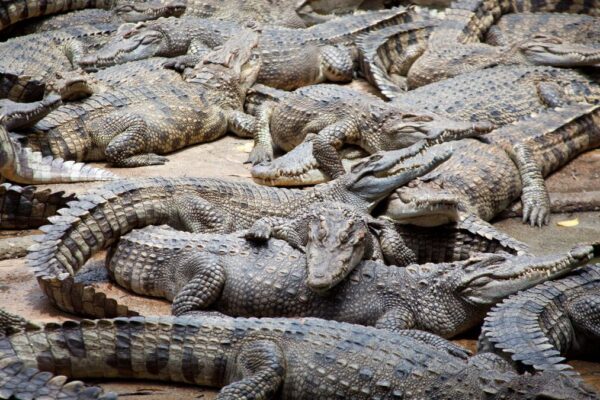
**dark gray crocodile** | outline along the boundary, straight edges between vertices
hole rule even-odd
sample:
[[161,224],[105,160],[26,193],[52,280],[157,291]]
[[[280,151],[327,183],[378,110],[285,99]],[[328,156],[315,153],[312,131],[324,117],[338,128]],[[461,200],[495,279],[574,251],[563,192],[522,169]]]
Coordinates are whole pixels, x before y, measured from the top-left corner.
[[218,399],[292,399],[299,400],[320,398],[383,399],[470,399],[505,400],[550,398],[554,400],[595,400],[599,396],[580,381],[555,372],[518,375],[500,358],[492,354],[484,354],[469,358],[450,354],[447,341],[433,337],[428,344],[417,330],[399,334],[373,328],[310,318],[301,320],[212,317],[144,317],[74,321],[39,325],[1,311],[0,328],[8,336],[0,335],[1,397],[36,398],[116,398],[114,394],[104,395],[98,387],[85,387],[81,381],[67,382],[63,375],[76,379],[115,377],[133,379],[137,378],[186,383],[221,388]]
[[61,158],[44,157],[38,152],[33,152],[29,149],[24,148],[9,136],[9,130],[22,129],[34,124],[58,106],[60,102],[60,97],[51,95],[40,101],[31,103],[17,103],[6,99],[0,100],[0,176],[14,182],[26,184],[112,180],[118,178],[114,174],[98,168],[94,168],[80,163],[66,162]]
[[433,226],[452,221],[464,221],[466,229],[477,231],[488,225],[481,220],[489,220],[520,197],[523,204],[523,220],[533,225],[541,225],[549,221],[550,204],[543,178],[582,152],[600,146],[600,106],[586,105],[573,105],[535,116],[517,123],[495,130],[486,136],[485,143],[472,139],[453,142],[454,154],[438,171],[397,190],[388,200],[381,212],[392,219],[426,226]]
[[[298,89],[291,93],[283,92],[277,102],[267,102],[261,106],[258,112],[258,126],[255,138],[255,147],[250,155],[250,160],[255,164],[272,160],[275,149],[281,149],[288,152],[308,139],[312,142],[313,155],[320,168],[327,175],[334,178],[342,175],[345,171],[338,153],[339,149],[345,144],[354,144],[371,154],[380,151],[394,150],[407,147],[425,139],[429,145],[474,136],[489,132],[492,128],[490,124],[454,121],[428,113],[413,112],[389,104],[374,96],[337,85],[321,84]],[[260,178],[275,181],[279,171],[272,171],[270,177],[262,172]],[[263,171],[269,166],[260,166]]]
[[331,201],[345,203],[356,208],[357,212],[368,213],[395,188],[429,171],[447,159],[449,154],[437,154],[434,158],[410,157],[384,158],[377,154],[355,166],[349,173],[329,183],[304,191],[285,189],[268,188],[249,183],[205,178],[189,178],[169,179],[153,178],[131,181],[118,181],[101,189],[79,196],[77,201],[60,211],[61,216],[51,218],[52,225],[41,228],[46,233],[28,256],[40,284],[53,303],[62,310],[73,312],[82,310],[93,315],[127,315],[128,311],[114,300],[95,292],[95,288],[74,283],[72,275],[97,251],[109,246],[132,229],[154,224],[166,224],[194,232],[230,232],[248,228],[257,220],[266,216],[300,216],[314,203]]
[[278,239],[271,239],[262,247],[254,249],[242,240],[151,228],[133,232],[123,237],[107,261],[107,266],[116,283],[138,294],[165,298],[173,302],[172,310],[175,316],[194,311],[213,310],[232,316],[279,317],[316,317],[394,330],[417,329],[431,332],[444,337],[452,337],[479,325],[490,307],[509,295],[549,279],[560,276],[590,260],[594,252],[593,246],[579,246],[564,255],[542,257],[524,256],[478,255],[468,260],[447,264],[415,264],[402,268],[373,261],[364,261],[356,265],[347,277],[338,283],[328,273],[338,273],[338,256],[330,242],[337,240],[339,228],[332,220],[311,221],[308,228],[311,239],[306,249],[306,256],[283,245]]
[[[600,8],[597,1],[584,2],[552,0],[533,1],[523,0],[513,2],[498,0],[457,0],[445,12],[445,18],[430,36],[426,52],[410,67],[407,78],[408,88],[414,88],[433,82],[495,65],[536,64],[563,66],[568,65],[570,60],[574,65],[586,64],[580,57],[574,57],[567,52],[551,53],[546,57],[540,57],[540,51],[536,52],[535,57],[529,57],[531,51],[523,51],[519,44],[506,46],[491,46],[480,42],[487,31],[502,14],[527,11],[553,11],[577,13],[587,13],[598,16]],[[590,59],[591,65],[598,63]]]
[[[259,73],[258,82],[279,88],[289,90],[327,80],[334,81],[350,81],[353,75],[355,55],[353,51],[354,40],[359,34],[421,17],[403,8],[398,8],[345,17],[304,29],[295,30],[275,27],[264,27],[255,53],[261,60],[262,65]],[[223,43],[227,39],[238,34],[241,26],[232,22],[185,17],[160,19],[139,25],[92,54],[82,59],[80,64],[84,67],[102,67],[155,56],[178,57],[173,64],[179,68],[196,63],[200,54]]]
[[[163,69],[159,60],[157,69],[143,70],[150,60],[140,61],[142,65],[131,68],[127,65],[117,66],[125,76],[121,80],[111,71],[96,75],[110,88],[77,103],[70,102],[49,115],[27,132],[22,144],[44,155],[79,161],[106,160],[116,167],[132,167],[161,164],[167,160],[163,155],[190,145],[215,140],[230,131],[242,136],[250,137],[254,128],[254,119],[242,112],[246,91],[255,81],[259,68],[258,60],[252,57],[252,51],[257,43],[257,33],[249,31],[240,37],[229,40],[220,49],[206,55],[202,63],[183,80],[175,71]],[[110,76],[107,81],[98,75]],[[139,74],[133,72],[140,68]]]
[[600,340],[599,313],[600,263],[579,269],[559,280],[542,284],[517,294],[505,300],[492,309],[485,320],[480,338],[479,347],[483,350],[492,351],[524,367],[539,371],[560,371],[567,374],[577,374],[564,361],[566,356],[574,356],[597,357]]

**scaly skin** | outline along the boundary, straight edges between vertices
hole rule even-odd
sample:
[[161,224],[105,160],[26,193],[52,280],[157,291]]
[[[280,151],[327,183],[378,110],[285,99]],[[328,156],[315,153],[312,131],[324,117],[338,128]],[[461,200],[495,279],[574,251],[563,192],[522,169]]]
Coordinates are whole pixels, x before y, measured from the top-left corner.
[[[75,379],[116,377],[133,379],[137,378],[187,383],[222,388],[217,399],[321,399],[338,397],[357,399],[469,399],[504,400],[546,398],[557,400],[577,399],[586,400],[598,399],[597,395],[581,382],[557,373],[543,373],[539,375],[518,375],[496,356],[487,354],[466,359],[448,353],[446,341],[433,337],[429,345],[417,331],[398,334],[372,328],[310,318],[301,320],[224,318],[220,317],[136,317],[110,320],[52,323],[41,326],[31,323],[24,329],[19,318],[14,323],[18,332],[1,340],[0,382],[7,382],[0,393],[4,399],[12,395],[31,398],[43,394],[52,399],[57,398],[96,398],[103,395],[98,388],[84,388],[81,382],[66,383],[59,377],[47,382],[55,374],[62,374]],[[42,378],[41,370],[52,371]],[[0,318],[5,326],[9,318]],[[69,343],[68,349],[60,343]]]
[[[78,161],[106,160],[118,167],[133,167],[165,163],[166,157],[159,156],[193,144],[215,140],[231,131],[241,136],[251,136],[254,120],[242,112],[246,90],[255,82],[259,66],[251,56],[257,41],[257,33],[249,31],[238,38],[231,39],[221,49],[207,55],[202,63],[184,81],[176,72],[162,69],[143,72],[136,78],[128,78],[132,73],[127,66],[122,66],[125,75],[123,79],[113,76],[107,84],[114,87],[80,102],[66,105],[34,126],[25,141],[26,145],[47,155]],[[127,81],[126,85],[116,85],[117,81]]]
[[84,85],[85,79],[82,75],[83,72],[76,67],[76,61],[89,47],[101,42],[117,30],[118,25],[106,24],[97,25],[83,25],[66,28],[61,30],[30,35],[11,39],[0,44],[0,52],[4,55],[0,60],[0,98],[6,98],[16,101],[33,101],[40,100],[45,92],[57,92],[62,95],[61,91],[65,91],[63,99],[68,100],[69,94],[68,87],[72,85]]
[[396,98],[393,103],[399,106],[420,110],[426,110],[455,120],[478,121],[489,121],[498,127],[524,118],[533,113],[576,102],[596,103],[600,101],[600,88],[593,77],[575,70],[538,66],[498,66],[466,74],[428,85],[408,92]]
[[436,19],[423,20],[385,28],[362,36],[357,42],[359,53],[360,73],[387,98],[391,99],[397,96],[407,89],[406,76],[411,66],[425,51],[430,34],[439,23]]
[[[332,287],[325,270],[308,266],[306,260],[330,257],[323,251],[338,234],[330,226],[318,222],[309,226],[310,238],[305,259],[302,253],[283,246],[279,240],[271,239],[262,247],[254,249],[243,241],[153,228],[133,232],[123,237],[107,261],[108,269],[118,284],[138,294],[165,298],[173,302],[172,311],[175,316],[195,311],[214,310],[231,316],[278,317],[315,317],[378,327],[391,330],[419,329],[445,337],[452,337],[479,325],[490,307],[511,294],[564,274],[593,258],[593,246],[576,247],[567,254],[545,257],[521,256],[479,255],[469,260],[446,264],[411,265],[405,269],[372,261],[363,261],[354,268],[347,278]],[[227,248],[227,255],[217,254],[223,247]],[[283,265],[276,260],[287,260]]]
[[[322,84],[299,89],[286,95],[276,103],[268,103],[260,108],[258,127],[255,139],[255,148],[250,155],[250,160],[256,165],[273,159],[273,147],[289,151],[306,141],[312,141],[313,155],[321,170],[328,176],[334,178],[342,175],[345,171],[338,152],[344,144],[353,144],[372,154],[378,151],[395,150],[411,146],[419,142],[426,142],[428,146],[443,142],[474,136],[489,132],[491,128],[490,124],[452,121],[429,113],[411,112],[384,102],[379,98],[336,85]],[[276,169],[261,164],[259,177],[263,180],[274,181],[282,174]]]
[[33,103],[16,103],[5,99],[0,101],[0,175],[14,182],[27,184],[90,181],[116,179],[116,175],[104,170],[87,166],[80,163],[66,162],[61,159],[54,159],[50,157],[42,158],[42,154],[23,148],[9,136],[9,129],[22,128],[33,124],[59,105],[61,99],[57,96],[48,96],[44,100]]
[[314,203],[331,201],[346,203],[361,213],[368,213],[395,188],[431,170],[448,158],[448,153],[429,159],[416,158],[416,164],[404,155],[393,160],[376,154],[353,168],[351,172],[329,183],[304,191],[268,188],[248,183],[205,178],[189,178],[171,179],[151,178],[142,180],[116,182],[96,191],[78,197],[78,202],[74,202],[60,212],[61,216],[51,218],[52,224],[42,228],[47,234],[40,238],[40,243],[32,248],[28,258],[41,286],[54,304],[62,310],[98,316],[128,315],[129,311],[114,300],[95,292],[95,288],[74,282],[72,275],[98,250],[106,248],[133,229],[149,225],[164,224],[196,232],[226,233],[248,228],[257,220],[265,216],[282,217],[300,216]]
[[469,228],[477,231],[491,226],[480,220],[489,220],[520,196],[523,204],[523,221],[539,226],[549,221],[550,205],[543,178],[584,151],[600,146],[600,106],[575,105],[542,114],[496,130],[486,136],[486,144],[470,139],[452,143],[455,151],[453,157],[436,171],[405,187],[399,188],[383,207],[382,213],[394,220],[428,226],[435,226],[452,220],[474,225]]
[[540,371],[560,371],[566,374],[578,374],[564,362],[566,356],[576,355],[595,356],[600,342],[599,309],[600,299],[597,292],[600,287],[600,263],[582,268],[559,280],[542,284],[508,298],[492,309],[485,320],[479,342],[479,347],[483,350],[495,352],[525,368]]
[[186,10],[185,2],[178,0],[151,0],[142,2],[127,0],[115,0],[111,8],[107,10],[99,9],[91,9],[72,12],[28,23],[18,30],[18,34],[29,34],[43,32],[80,25],[114,24],[119,25],[125,23],[133,23],[157,19],[161,17],[168,17],[172,16],[177,17],[181,16]]
[[0,3],[0,31],[18,22],[36,17],[49,15],[88,8],[109,8],[114,4],[114,0],[77,0],[68,2],[56,0],[14,0],[10,1],[4,1]]
[[600,33],[597,27],[600,22],[599,18],[587,15],[560,13],[546,13],[539,12],[535,13],[519,13],[503,15],[494,26],[489,29],[486,35],[486,43],[497,46],[506,46],[539,35],[555,37],[559,37],[566,42],[590,45],[596,44],[600,42]]
[[[589,13],[593,15],[598,15],[600,8],[596,0],[584,3],[567,1],[552,0],[532,2],[528,0],[513,2],[501,0],[460,0],[453,3],[451,7],[445,10],[446,15],[443,21],[432,33],[426,51],[410,68],[407,81],[409,88],[414,88],[430,83],[469,72],[499,64],[536,64],[536,60],[520,52],[519,46],[494,47],[480,42],[486,32],[498,19],[501,15],[512,12],[535,11],[554,11],[578,13]],[[556,65],[564,65],[565,60],[559,57],[562,62]],[[547,62],[553,61],[547,58]]]
[[26,229],[37,228],[42,225],[48,223],[47,218],[56,214],[58,209],[65,207],[70,202],[76,199],[74,194],[66,195],[63,191],[59,192],[53,192],[49,189],[40,191],[33,186],[28,186],[24,187],[7,183],[4,183],[0,185],[0,229]]
[[[355,53],[352,49],[356,37],[361,34],[387,26],[411,20],[419,17],[401,8],[369,13],[341,18],[306,29],[299,30],[271,27],[266,27],[262,30],[259,45],[255,51],[262,63],[257,82],[287,90],[325,81],[351,81],[354,68]],[[80,64],[84,67],[103,67],[120,63],[157,56],[172,57],[182,56],[174,61],[176,67],[180,68],[197,62],[199,55],[210,49],[220,45],[229,38],[239,34],[240,25],[230,22],[185,17],[161,19],[131,29],[128,33],[113,41],[95,53],[82,59]]]

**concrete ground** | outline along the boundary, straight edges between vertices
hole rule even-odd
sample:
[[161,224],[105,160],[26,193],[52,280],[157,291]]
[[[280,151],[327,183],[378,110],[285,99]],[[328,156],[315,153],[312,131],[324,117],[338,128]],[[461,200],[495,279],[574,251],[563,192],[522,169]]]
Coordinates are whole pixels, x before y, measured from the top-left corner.
[[[169,156],[170,162],[163,166],[129,169],[112,169],[123,177],[140,177],[159,176],[170,177],[185,176],[234,178],[238,179],[249,178],[248,167],[242,164],[252,146],[251,141],[227,137],[218,141],[190,148]],[[600,239],[600,211],[572,214],[554,215],[549,226],[540,229],[526,226],[516,219],[507,219],[495,223],[500,229],[529,244],[535,254],[542,254],[567,249],[575,243]],[[33,320],[45,321],[69,319],[73,317],[53,309],[48,303],[23,259],[0,261],[0,305],[8,310]],[[599,190],[600,149],[586,154],[549,179],[548,185],[553,192],[573,192],[573,196],[582,191]],[[115,381],[101,384],[107,391],[112,391],[132,399],[167,399],[178,398],[213,399],[216,392],[188,386],[143,382],[131,382]],[[169,305],[163,301],[136,297],[110,284],[102,284],[105,291],[146,314],[169,314]],[[585,379],[600,389],[600,364],[586,361],[571,361],[572,365],[583,374]],[[53,190],[62,190],[80,193],[99,184],[52,185]],[[473,350],[477,333],[475,332],[457,341]],[[558,221],[574,219],[578,217],[579,224],[573,227],[563,227],[556,225]],[[102,268],[102,255],[98,255],[91,263],[92,268]]]

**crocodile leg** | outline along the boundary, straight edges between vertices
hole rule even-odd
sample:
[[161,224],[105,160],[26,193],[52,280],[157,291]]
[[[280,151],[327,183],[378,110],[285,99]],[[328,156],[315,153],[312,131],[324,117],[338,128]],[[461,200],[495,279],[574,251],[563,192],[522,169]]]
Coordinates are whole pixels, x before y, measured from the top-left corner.
[[406,244],[404,240],[400,235],[391,222],[382,220],[383,222],[382,226],[378,235],[382,253],[386,263],[391,265],[395,265],[401,267],[417,262],[417,258],[414,252]]
[[549,223],[550,213],[550,201],[549,196],[541,170],[534,158],[533,153],[529,147],[525,144],[518,144],[514,148],[510,155],[517,167],[520,173],[522,182],[522,192],[521,199],[523,207],[523,221],[528,222],[533,226],[541,226]]
[[283,383],[285,372],[285,358],[282,350],[276,342],[268,340],[256,340],[248,343],[243,346],[238,355],[235,371],[236,375],[241,376],[242,379],[226,386],[222,389],[217,397],[218,400],[269,399],[275,398],[275,394]]
[[304,219],[300,220],[296,219],[292,220],[282,217],[265,217],[256,221],[251,228],[249,228],[245,236],[246,239],[256,241],[265,241],[271,238],[275,238],[284,240],[297,249],[301,249],[306,245],[307,239],[307,233],[304,225],[306,225]]
[[375,325],[376,328],[384,329],[395,332],[404,330],[411,329],[415,326],[415,317],[412,311],[408,309],[401,307],[397,307],[387,312],[378,319]]
[[171,276],[166,279],[173,279],[170,286],[170,293],[168,297],[173,298],[172,311],[173,315],[181,315],[197,309],[206,309],[219,298],[223,289],[226,279],[225,270],[222,266],[218,264],[216,259],[207,253],[199,252],[187,252],[184,256],[173,261],[173,267],[168,272]]
[[257,116],[257,127],[254,138],[255,143],[253,149],[249,155],[248,161],[254,165],[264,162],[270,161],[274,158],[273,149],[273,143],[270,131],[270,121],[274,108],[274,104],[267,103],[259,108]]
[[358,127],[352,120],[345,119],[335,123],[324,128],[317,134],[310,137],[313,143],[313,155],[318,162],[321,170],[327,175],[334,179],[344,174],[345,171],[338,151],[350,136],[359,136]]
[[161,165],[168,161],[166,157],[150,153],[144,154],[149,138],[147,134],[148,129],[147,125],[141,116],[133,114],[119,114],[107,116],[96,122],[98,129],[94,129],[96,133],[94,139],[96,143],[104,143],[108,142],[105,152],[106,160],[117,167],[134,167],[154,165]]
[[229,111],[227,116],[228,124],[228,130],[243,138],[253,138],[257,128],[257,123],[255,118],[241,111],[236,110]]
[[351,52],[348,48],[335,46],[326,46],[321,49],[321,67],[326,78],[331,81],[338,82],[349,82],[353,79],[354,63]]
[[187,230],[193,232],[218,232],[227,231],[229,222],[224,214],[221,213],[219,209],[215,208],[213,204],[199,197],[192,195],[182,195],[175,200],[175,209],[178,215],[182,227]]
[[[591,293],[568,300],[565,307],[571,321],[576,331],[584,335],[576,335],[592,338],[594,338],[596,342],[600,341],[600,295]],[[576,349],[585,352],[586,348],[582,346],[584,348]]]

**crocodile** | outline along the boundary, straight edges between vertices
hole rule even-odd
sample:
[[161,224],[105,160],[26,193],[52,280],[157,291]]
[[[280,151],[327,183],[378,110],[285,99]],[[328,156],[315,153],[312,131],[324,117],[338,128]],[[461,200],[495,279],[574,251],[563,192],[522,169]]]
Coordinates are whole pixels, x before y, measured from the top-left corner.
[[53,192],[49,189],[39,190],[34,186],[22,186],[3,182],[0,186],[0,229],[29,229],[36,228],[48,223],[47,218],[57,214],[57,210],[65,207],[70,202],[75,200],[75,194],[66,195],[64,191]]
[[539,64],[545,63],[560,66],[583,66],[600,64],[600,33],[597,27],[600,23],[600,18],[586,15],[555,13],[521,13],[517,14],[509,14],[502,17],[495,26],[491,27],[486,36],[486,43],[498,46],[509,46],[515,43],[522,43],[520,50],[531,60]]
[[46,234],[39,238],[40,242],[31,248],[28,257],[40,285],[53,303],[59,308],[68,312],[83,312],[89,315],[109,316],[128,315],[129,311],[114,300],[95,292],[95,288],[75,283],[72,276],[96,251],[109,246],[132,229],[148,225],[165,224],[192,232],[225,233],[248,228],[257,220],[266,216],[301,216],[308,206],[320,202],[340,202],[353,206],[359,213],[368,213],[384,198],[397,187],[435,168],[449,157],[449,153],[437,154],[432,157],[420,157],[417,148],[411,155],[404,154],[394,159],[377,154],[363,161],[342,177],[309,190],[268,188],[250,183],[206,178],[152,178],[130,181],[117,181],[95,191],[79,196],[78,200],[60,211],[60,216],[49,218],[52,224],[41,228]]
[[566,356],[579,355],[598,357],[597,347],[600,340],[600,333],[598,325],[598,288],[600,288],[600,263],[581,268],[558,280],[544,283],[510,297],[492,309],[485,319],[478,345],[482,350],[494,352],[524,368],[537,371],[559,371],[566,374],[577,374],[564,361]]
[[72,182],[112,180],[118,178],[114,174],[108,171],[84,165],[80,163],[66,162],[61,158],[42,157],[41,153],[22,148],[19,143],[15,142],[9,135],[9,130],[22,129],[33,124],[58,106],[60,102],[60,97],[51,95],[38,102],[30,103],[16,103],[6,99],[0,100],[0,173],[2,177],[21,184]]
[[177,17],[183,15],[186,10],[185,2],[177,0],[150,0],[146,1],[118,0],[113,0],[113,5],[108,9],[87,9],[54,16],[34,21],[29,21],[11,32],[14,35],[32,34],[60,29],[78,25],[86,25],[111,24],[120,25],[124,23],[134,23],[166,17],[172,16]]
[[47,16],[63,12],[79,10],[87,8],[100,8],[105,9],[109,8],[114,4],[114,0],[76,0],[67,2],[59,0],[12,0],[10,1],[2,1],[0,4],[0,31],[1,31],[18,22],[41,16]]
[[496,46],[505,46],[538,35],[557,37],[569,42],[590,45],[597,45],[600,41],[600,33],[597,28],[600,21],[598,17],[587,15],[563,13],[520,13],[503,15],[494,26],[488,30],[485,39],[486,43]]
[[[526,0],[515,2],[492,0],[457,0],[445,12],[446,18],[431,34],[427,49],[424,53],[411,67],[407,76],[408,88],[415,88],[433,82],[476,70],[500,64],[537,64],[561,66],[570,65],[569,61],[575,65],[587,64],[578,57],[574,57],[567,51],[544,53],[548,56],[540,57],[540,51],[533,51],[534,57],[530,57],[532,53],[530,49],[532,45],[527,38],[525,43],[508,46],[491,46],[481,42],[486,32],[502,14],[527,11],[555,11],[577,13],[587,13],[597,16],[600,10],[597,1],[584,2],[551,0],[537,1]],[[591,65],[598,63],[592,57],[589,61]],[[535,44],[544,41],[534,40],[534,47],[540,50]],[[542,47],[548,50],[552,47]]]
[[407,331],[400,334],[379,329],[311,318],[299,320],[214,317],[142,317],[73,321],[38,324],[2,311],[0,317],[2,331],[6,332],[0,340],[0,377],[2,397],[38,398],[116,398],[114,394],[105,394],[97,387],[87,387],[80,381],[66,382],[66,377],[76,379],[111,378],[146,379],[185,383],[220,388],[219,399],[312,399],[316,398],[389,399],[515,399],[592,400],[599,396],[580,380],[554,372],[518,375],[499,357],[489,353],[467,358],[450,352],[451,343],[439,338],[423,336],[417,331]]
[[476,71],[427,85],[401,94],[394,99],[393,103],[405,108],[429,111],[455,120],[478,121],[488,121],[498,126],[517,121],[531,114],[572,103],[588,102],[597,104],[600,100],[600,88],[595,74],[571,69],[556,68],[545,66],[499,66]]
[[[223,237],[211,238],[204,235],[152,228],[132,232],[122,238],[107,260],[107,267],[117,284],[137,294],[165,298],[171,302],[174,316],[196,311],[212,310],[231,316],[249,317],[315,317],[377,327],[390,330],[419,329],[447,338],[455,336],[480,324],[490,307],[509,295],[564,274],[590,260],[595,252],[592,246],[578,246],[566,254],[543,257],[525,256],[481,255],[453,263],[412,265],[402,268],[368,260],[358,263],[344,280],[336,279],[329,274],[338,272],[337,263],[331,260],[331,241],[336,241],[339,229],[333,220],[326,218],[308,223],[310,240],[306,248],[306,255],[283,246],[278,239],[270,239],[262,248],[253,249],[239,241],[226,241]],[[227,254],[222,254],[222,248],[227,248]]]
[[[350,81],[353,76],[356,56],[354,46],[354,40],[359,34],[422,17],[404,8],[398,8],[345,17],[304,29],[290,29],[264,26],[255,55],[261,59],[261,67],[257,82],[282,89],[290,90],[327,80],[339,82]],[[141,24],[101,48],[80,60],[80,65],[85,68],[97,68],[155,56],[174,57],[173,65],[180,70],[194,64],[208,48],[213,48],[220,45],[229,38],[239,34],[239,24],[232,22],[184,17],[182,18],[166,18]]]
[[[85,85],[85,78],[84,73],[76,64],[77,59],[83,55],[87,48],[106,39],[109,35],[117,31],[118,26],[111,24],[99,24],[97,25],[83,25],[66,28],[60,30],[30,35],[14,38],[0,44],[0,52],[4,55],[0,60],[0,98],[6,98],[16,101],[33,101],[40,100],[44,93],[57,92],[66,100],[71,98],[70,86],[80,86]],[[89,94],[84,88],[79,90],[85,94]]]
[[[313,154],[321,170],[333,179],[343,174],[344,170],[338,151],[345,143],[356,145],[372,154],[378,151],[394,150],[407,147],[424,140],[430,145],[452,140],[479,135],[491,131],[492,125],[485,123],[477,123],[454,121],[428,113],[414,112],[393,106],[374,96],[337,85],[329,84],[320,84],[298,89],[291,93],[283,93],[283,98],[276,102],[268,102],[260,107],[255,138],[255,147],[248,158],[255,164],[272,160],[274,147],[288,152],[306,140],[312,141]],[[277,171],[273,171],[271,175],[276,178]]]
[[[17,37],[0,44],[0,52],[4,55],[0,60],[0,98],[7,98],[17,101],[30,101],[39,100],[45,92],[59,92],[65,101],[87,96],[92,92],[83,70],[78,65],[78,60],[93,49],[107,42],[121,30],[125,30],[130,24],[125,24],[120,28],[120,23],[113,21],[106,22],[96,21],[86,13],[103,12],[100,10],[83,10],[84,16],[66,22],[63,28]],[[142,15],[152,18],[171,15],[178,12],[181,8],[180,4],[172,1],[162,4],[157,0],[153,0],[136,6],[128,11],[132,19],[140,19]],[[133,10],[141,10],[139,15]],[[65,20],[66,15],[60,17]],[[29,22],[26,26],[33,26]]]
[[[24,145],[45,155],[79,161],[106,160],[116,167],[133,167],[162,164],[168,160],[162,155],[190,145],[215,140],[231,131],[243,137],[251,137],[255,121],[242,111],[246,91],[255,81],[260,64],[252,55],[252,49],[256,46],[258,37],[256,32],[249,31],[225,43],[222,48],[206,55],[202,63],[197,66],[188,78],[183,79],[175,71],[163,69],[142,72],[138,78],[132,79],[127,83],[94,95],[78,103],[69,103],[49,115],[25,133]],[[132,74],[126,64],[120,69],[127,69],[126,74]]]
[[484,139],[486,143],[473,139],[466,139],[452,143],[454,153],[450,160],[433,173],[398,189],[387,201],[378,212],[394,220],[426,226],[433,226],[453,221],[467,224],[465,228],[477,231],[481,227],[492,227],[485,222],[506,208],[520,196],[523,207],[523,221],[538,226],[548,223],[550,207],[544,177],[556,170],[582,152],[600,146],[600,105],[574,105],[534,116],[491,132]]
[[[581,72],[550,67],[508,66],[499,67],[476,71],[418,88],[406,93],[400,93],[388,107],[396,106],[404,110],[417,110],[416,112],[428,112],[449,120],[485,123],[489,122],[498,127],[554,107],[577,102],[586,102],[595,103],[600,101],[600,88],[592,76]],[[252,175],[258,182],[273,185],[302,185],[318,183],[328,179],[319,169],[320,165],[313,155],[313,142],[299,147],[266,165],[256,165],[252,170]],[[278,92],[272,89],[268,92],[262,88],[250,90],[246,106],[247,112],[254,114],[268,103],[277,103]]]

